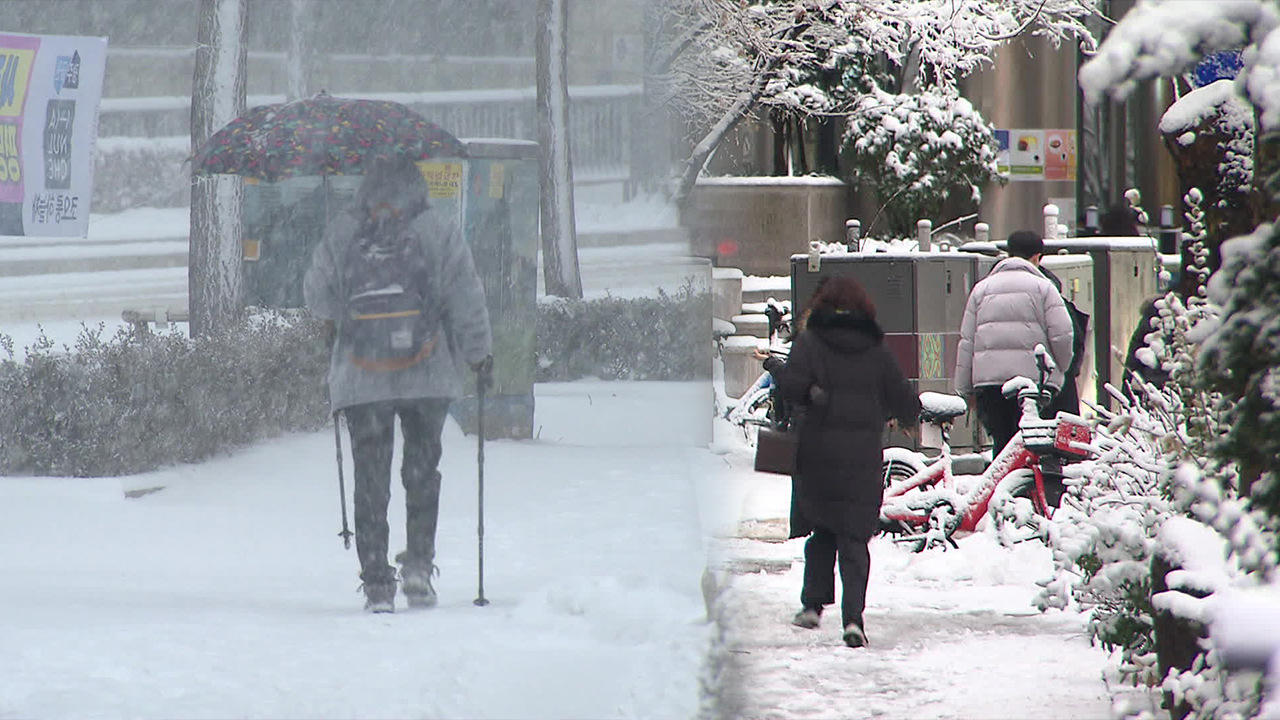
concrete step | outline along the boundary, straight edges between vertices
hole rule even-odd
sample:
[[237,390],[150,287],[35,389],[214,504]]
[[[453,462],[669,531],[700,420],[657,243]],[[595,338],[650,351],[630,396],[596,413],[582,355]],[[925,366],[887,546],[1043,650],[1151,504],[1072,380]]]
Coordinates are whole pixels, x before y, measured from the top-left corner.
[[760,303],[765,302],[771,298],[781,301],[791,299],[791,282],[789,276],[770,277],[748,276],[743,279],[742,299],[743,303]]
[[741,314],[733,317],[729,320],[733,323],[738,335],[746,335],[764,339],[768,339],[768,334],[769,328],[767,315],[761,314]]
[[0,248],[0,277],[32,276],[70,273],[155,268],[186,267],[188,260],[188,244],[186,240],[172,242],[112,243],[97,243],[81,245],[58,245],[48,248]]
[[125,309],[164,307],[177,309],[187,307],[187,271],[185,266],[64,273],[10,277],[0,284],[0,328],[9,323],[25,323],[79,317],[117,317]]

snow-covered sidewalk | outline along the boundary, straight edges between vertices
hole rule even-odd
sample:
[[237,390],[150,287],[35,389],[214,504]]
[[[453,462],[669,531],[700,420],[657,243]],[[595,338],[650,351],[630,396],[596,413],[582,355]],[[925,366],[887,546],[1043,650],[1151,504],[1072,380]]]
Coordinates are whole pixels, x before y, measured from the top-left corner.
[[[692,428],[674,408],[692,407],[704,393],[694,383],[585,383],[538,386],[540,441],[492,442],[486,448],[486,593],[493,605],[476,608],[476,445],[451,422],[445,430],[444,481],[438,548],[440,607],[379,617],[363,613],[355,554],[342,548],[332,429],[270,440],[220,459],[134,477],[90,479],[0,477],[0,608],[0,717],[462,718],[691,717],[698,711],[701,667],[709,636],[699,582],[706,558],[692,467],[699,452],[685,441]],[[403,546],[403,493],[394,480],[391,516],[393,552]],[[166,489],[129,500],[124,491],[155,486]],[[617,433],[619,415],[645,432]],[[352,490],[347,447],[347,493]]]
[[1031,605],[1039,581],[1053,570],[1049,549],[1035,542],[1004,549],[984,533],[959,540],[960,550],[916,554],[882,537],[871,544],[872,567],[865,620],[870,646],[856,650],[843,646],[838,605],[829,609],[819,630],[803,630],[789,624],[798,607],[803,567],[803,539],[786,542],[790,478],[753,473],[748,452],[729,437],[724,425],[718,429],[731,506],[737,509],[738,526],[730,531],[721,522],[716,552],[719,564],[730,571],[731,582],[721,601],[721,621],[726,627],[719,715],[724,718],[1107,718],[1111,704],[1103,677],[1110,663],[1107,653],[1090,645],[1083,615],[1068,611],[1039,612]]

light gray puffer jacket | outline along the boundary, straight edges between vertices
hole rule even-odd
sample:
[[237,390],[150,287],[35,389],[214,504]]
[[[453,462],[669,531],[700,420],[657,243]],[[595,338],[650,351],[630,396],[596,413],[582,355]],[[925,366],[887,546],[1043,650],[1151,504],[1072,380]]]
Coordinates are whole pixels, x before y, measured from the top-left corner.
[[[485,294],[470,251],[459,230],[457,222],[440,211],[431,208],[415,217],[410,226],[421,241],[432,275],[427,285],[435,296],[432,310],[440,314],[441,338],[427,358],[410,368],[389,372],[371,372],[355,366],[349,359],[349,350],[340,339],[333,349],[328,377],[332,410],[384,400],[459,396],[463,386],[454,357],[476,364],[492,353],[492,338]],[[304,295],[307,306],[319,317],[336,321],[343,313],[347,294],[343,288],[342,260],[359,227],[356,215],[345,213],[331,221],[304,278]]]
[[1072,357],[1073,324],[1065,304],[1055,287],[1030,261],[1010,256],[996,264],[987,277],[975,285],[968,299],[962,322],[955,375],[956,391],[962,395],[972,394],[977,387],[1000,386],[1013,377],[1024,376],[1034,381],[1039,377],[1033,348],[1042,343],[1050,352],[1058,368],[1045,380],[1055,391],[1063,386],[1065,369]]

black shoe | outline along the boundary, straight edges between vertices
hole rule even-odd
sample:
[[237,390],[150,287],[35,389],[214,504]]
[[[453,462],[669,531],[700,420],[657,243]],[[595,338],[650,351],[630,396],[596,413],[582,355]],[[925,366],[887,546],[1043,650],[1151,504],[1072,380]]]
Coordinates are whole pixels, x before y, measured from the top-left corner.
[[867,639],[863,628],[857,623],[850,623],[844,628],[843,638],[846,645],[852,648],[864,647],[867,643]]
[[820,624],[821,608],[804,608],[793,617],[792,624],[796,626],[807,629],[817,629]]
[[364,608],[366,612],[375,613],[394,613],[394,600],[396,592],[396,582],[392,582],[365,583],[360,586],[366,596],[366,602]]

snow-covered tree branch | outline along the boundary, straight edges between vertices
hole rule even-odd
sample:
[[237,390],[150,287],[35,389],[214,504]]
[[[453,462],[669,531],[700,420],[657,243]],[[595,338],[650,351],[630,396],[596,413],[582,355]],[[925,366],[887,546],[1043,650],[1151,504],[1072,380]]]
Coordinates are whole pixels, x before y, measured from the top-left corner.
[[938,92],[954,96],[957,80],[991,62],[992,53],[1002,44],[1024,33],[1044,36],[1056,43],[1077,39],[1087,50],[1095,47],[1084,21],[1097,12],[1094,0],[750,0],[656,0],[666,45],[650,55],[650,80],[660,88],[660,105],[673,111],[689,132],[693,150],[683,166],[675,200],[683,204],[711,152],[740,121],[762,108],[800,116],[843,116],[851,112],[862,95],[877,87],[888,92]]

